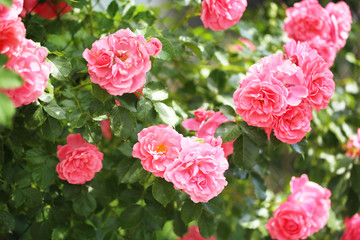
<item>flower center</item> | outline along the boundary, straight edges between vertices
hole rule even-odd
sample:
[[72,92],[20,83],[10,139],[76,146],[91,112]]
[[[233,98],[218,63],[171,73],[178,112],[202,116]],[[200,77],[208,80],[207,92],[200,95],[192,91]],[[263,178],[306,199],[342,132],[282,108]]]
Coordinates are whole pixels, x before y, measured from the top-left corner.
[[163,144],[161,144],[155,147],[155,151],[158,153],[161,152],[166,153],[167,151],[167,147]]

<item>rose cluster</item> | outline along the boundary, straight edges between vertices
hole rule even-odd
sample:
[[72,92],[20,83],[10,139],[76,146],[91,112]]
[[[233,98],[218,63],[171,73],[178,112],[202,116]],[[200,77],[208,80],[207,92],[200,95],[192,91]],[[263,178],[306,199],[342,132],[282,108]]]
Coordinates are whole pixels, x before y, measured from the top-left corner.
[[346,144],[346,155],[354,158],[358,156],[360,156],[360,128],[358,128],[357,131],[357,135],[350,136],[350,137]]
[[335,89],[335,85],[332,72],[328,69],[327,64],[317,51],[311,48],[308,43],[296,42],[293,40],[284,45],[285,54],[273,54],[263,58],[257,63],[251,66],[245,78],[239,82],[240,86],[233,94],[234,103],[236,107],[236,112],[250,125],[264,128],[268,136],[274,131],[274,135],[281,141],[291,144],[297,143],[311,130],[310,123],[312,119],[312,108],[318,110],[326,108]]
[[66,180],[71,184],[82,184],[93,179],[95,175],[95,173],[100,171],[102,167],[103,153],[99,152],[96,146],[87,142],[82,138],[81,134],[77,133],[78,134],[69,134],[67,137],[67,144],[63,146],[57,146],[57,155],[60,161],[57,166],[56,169],[59,175],[59,179]]
[[292,177],[290,184],[291,193],[287,200],[280,205],[275,211],[272,218],[270,218],[265,226],[267,228],[272,239],[285,240],[291,240],[306,239],[311,235],[317,232],[325,226],[327,221],[329,218],[329,212],[331,205],[330,199],[331,194],[330,190],[322,187],[316,183],[309,181],[307,175],[303,174],[300,178]]
[[[186,119],[181,123],[185,128],[192,131],[196,131],[196,137],[201,138],[210,137],[214,137],[215,132],[218,127],[223,123],[231,121],[224,115],[223,115],[221,111],[215,112],[211,110],[207,111],[205,108],[200,108],[194,112],[195,118]],[[233,141],[225,143],[222,143],[221,147],[223,148],[226,157],[233,153]]]
[[50,64],[45,61],[48,53],[46,49],[37,45],[31,40],[25,38],[26,29],[19,16],[19,15],[22,10],[23,0],[14,0],[13,5],[9,8],[0,4],[0,54],[5,54],[8,58],[5,68],[12,70],[19,74],[24,80],[22,86],[12,89],[0,89],[0,91],[7,95],[13,102],[16,107],[29,104],[37,99],[45,90],[51,69]]
[[142,87],[146,83],[145,75],[151,68],[150,56],[155,56],[162,50],[162,43],[156,38],[152,38],[148,41],[141,35],[136,36],[129,28],[125,29],[121,29],[115,33],[105,37],[103,37],[93,43],[91,50],[87,49],[83,52],[83,57],[88,63],[87,65],[90,76],[90,80],[106,90],[110,95],[122,95],[125,93],[131,93]]
[[[206,240],[208,239],[203,238],[200,233],[199,228],[196,226],[190,226],[187,233],[182,236],[182,238],[178,238],[177,240]],[[216,240],[216,238],[212,236],[208,240]]]
[[352,16],[348,5],[343,1],[336,3],[330,3],[324,8],[319,4],[318,0],[304,0],[294,4],[294,6],[287,9],[286,12],[287,17],[284,23],[284,29],[290,38],[297,41],[308,42],[311,47],[317,50],[327,63],[329,68],[332,66],[337,52],[345,46],[349,31],[351,30]]
[[203,0],[202,2],[201,19],[203,23],[205,28],[209,28],[214,31],[224,30],[229,28],[237,23],[241,18],[247,6],[247,0]]
[[165,178],[166,181],[173,183],[175,188],[183,191],[190,195],[192,201],[196,203],[199,202],[206,202],[221,193],[227,183],[223,173],[228,169],[228,163],[224,155],[224,151],[221,147],[221,138],[215,138],[210,136],[203,138],[185,138],[171,127],[162,124],[157,126],[153,126],[143,129],[138,135],[139,142],[134,145],[132,156],[141,159],[141,163],[144,169],[154,174],[155,176]]

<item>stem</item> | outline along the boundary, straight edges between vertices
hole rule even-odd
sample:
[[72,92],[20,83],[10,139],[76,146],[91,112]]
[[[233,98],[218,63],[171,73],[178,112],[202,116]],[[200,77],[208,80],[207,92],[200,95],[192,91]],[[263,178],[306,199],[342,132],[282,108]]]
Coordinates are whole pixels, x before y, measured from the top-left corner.
[[91,85],[91,82],[88,82],[84,83],[80,85],[73,87],[72,86],[72,90],[77,90],[88,85]]

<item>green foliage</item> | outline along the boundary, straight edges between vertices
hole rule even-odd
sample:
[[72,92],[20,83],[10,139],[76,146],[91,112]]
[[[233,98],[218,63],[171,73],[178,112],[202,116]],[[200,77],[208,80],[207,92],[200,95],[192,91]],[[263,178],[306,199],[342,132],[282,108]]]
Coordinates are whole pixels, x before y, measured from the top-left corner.
[[[360,108],[357,104],[360,98],[360,62],[358,38],[360,29],[355,11],[351,33],[346,46],[338,54],[332,70],[336,84],[336,91],[327,109],[313,113],[312,130],[301,142],[290,145],[282,143],[272,135],[268,136],[263,129],[250,126],[236,113],[232,97],[250,66],[263,57],[281,50],[287,37],[282,28],[286,5],[281,1],[252,1],[238,24],[225,31],[211,31],[198,24],[201,7],[201,0],[178,0],[153,8],[143,5],[135,5],[134,1],[114,0],[100,10],[93,9],[94,0],[68,1],[74,10],[53,20],[42,19],[39,15],[29,14],[23,19],[28,37],[48,48],[49,52],[47,59],[52,68],[47,88],[41,97],[33,103],[16,109],[10,99],[0,92],[0,239],[47,239],[174,240],[186,233],[190,225],[198,225],[202,236],[208,238],[215,235],[218,240],[257,239],[269,239],[265,224],[278,205],[286,199],[289,193],[289,178],[306,173],[311,180],[332,190],[332,208],[328,225],[311,239],[338,239],[344,229],[343,220],[360,210],[360,159],[345,155],[344,146],[349,136],[355,134],[360,122]],[[226,142],[234,141],[234,152],[228,158],[230,168],[224,173],[228,184],[220,195],[205,203],[193,203],[186,193],[175,189],[172,184],[145,171],[140,161],[131,155],[137,140],[137,135],[143,128],[160,124],[170,125],[185,136],[193,136],[194,132],[185,130],[181,124],[184,119],[193,118],[193,112],[201,107],[222,112],[230,121],[220,125],[214,134]],[[141,34],[148,40],[154,36],[162,42],[162,52],[151,58],[152,68],[147,74],[143,93],[112,96],[107,91],[91,81],[82,54],[96,39],[127,27],[137,34]],[[59,178],[55,168],[58,163],[57,146],[65,144],[67,135],[80,132],[85,140],[97,146],[104,154],[103,167],[93,180],[81,185],[73,185]],[[24,83],[15,72],[0,67],[0,89],[13,89]],[[254,52],[245,47],[240,51],[233,51],[232,45],[239,42],[238,37],[247,38],[258,47]],[[100,124],[104,120],[110,120],[111,140],[103,137]],[[348,1],[352,9],[359,9],[358,1]],[[7,57],[0,54],[0,66],[6,65]],[[0,4],[10,6],[12,1],[0,0]],[[285,1],[290,6],[296,1]],[[328,1],[320,1],[324,6]]]

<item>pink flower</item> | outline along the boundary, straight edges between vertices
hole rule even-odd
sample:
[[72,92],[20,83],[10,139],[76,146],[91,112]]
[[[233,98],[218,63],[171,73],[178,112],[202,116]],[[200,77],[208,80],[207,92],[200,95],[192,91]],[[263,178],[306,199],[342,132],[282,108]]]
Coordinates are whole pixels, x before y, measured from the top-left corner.
[[148,42],[147,42],[145,46],[147,51],[150,56],[155,56],[161,51],[162,47],[162,43],[156,38],[150,38]]
[[104,121],[99,122],[100,128],[101,126],[102,133],[104,137],[110,140],[111,138],[112,140],[112,134],[110,126],[110,120],[108,119],[106,120],[102,120]]
[[302,207],[302,206],[289,201],[286,201],[280,205],[275,211],[272,218],[269,219],[265,226],[267,228],[270,235],[272,239],[283,240],[290,240],[307,239],[311,235],[308,226],[309,225],[308,221],[308,217],[306,211]]
[[52,0],[44,2],[45,3],[40,3],[36,0],[24,0],[24,7],[20,15],[24,18],[27,13],[27,12],[36,13],[40,15],[42,17],[48,19],[54,19],[61,15],[63,15],[71,11],[72,7],[68,5],[65,1],[56,1]]
[[[112,95],[121,95],[134,92],[145,84],[145,73],[151,69],[151,62],[149,58],[149,54],[146,47],[147,42],[143,36],[137,36],[129,29],[121,29],[115,33],[94,42],[91,50],[85,49],[83,56],[88,63],[87,65],[90,76],[90,80],[108,91]],[[154,52],[150,54],[155,54],[158,49]]]
[[207,202],[214,197],[221,193],[221,192],[227,184],[224,174],[225,171],[229,166],[222,149],[219,145],[221,141],[220,137],[215,141],[209,141],[202,143],[198,142],[202,140],[191,138],[183,138],[181,142],[181,147],[182,149],[179,155],[167,169],[164,175],[165,179],[166,180],[173,183],[176,189],[180,189],[190,195],[192,201],[196,203],[201,202]]
[[14,0],[12,1],[12,5],[10,8],[1,4],[0,5],[0,21],[8,21],[17,19],[19,14],[21,13],[23,6],[23,0]]
[[[190,226],[187,233],[182,236],[182,238],[178,238],[177,240],[208,240],[204,238],[200,235],[200,233],[199,228],[196,226]],[[209,240],[216,240],[216,238],[212,236]]]
[[351,29],[352,18],[350,9],[348,5],[343,1],[341,1],[337,3],[329,2],[325,8],[329,13],[334,26],[334,31],[336,40],[335,43],[337,51],[338,51],[345,46],[347,38],[348,38],[348,34]]
[[350,218],[346,218],[345,221],[346,230],[345,230],[341,240],[358,240],[360,235],[360,215],[357,213]]
[[82,184],[93,179],[95,175],[95,173],[100,171],[102,167],[103,153],[99,152],[96,146],[85,141],[78,132],[77,134],[69,134],[67,137],[67,144],[63,146],[58,146],[57,155],[60,161],[57,166],[56,169],[59,175],[59,179],[66,180],[71,184]]
[[357,131],[357,135],[350,136],[350,137],[346,145],[347,150],[346,151],[346,155],[355,158],[356,156],[360,156],[360,128],[358,128]]
[[332,68],[331,67],[333,64],[336,57],[337,50],[336,46],[333,42],[329,42],[317,36],[311,40],[307,42],[311,48],[315,49],[320,56],[324,59],[328,68]]
[[[256,47],[250,40],[240,37],[239,36],[238,41],[240,41],[242,43],[248,48],[252,51],[255,51],[256,49]],[[240,51],[244,49],[244,46],[241,44],[236,43],[235,45],[238,51]]]
[[152,126],[144,129],[138,134],[138,138],[139,142],[134,145],[132,153],[133,157],[141,159],[141,163],[144,169],[152,173],[158,177],[164,177],[164,174],[170,164],[172,164],[178,156],[181,150],[181,143],[182,135],[176,132],[172,127],[161,124],[157,126]]
[[306,133],[311,131],[310,123],[312,119],[312,112],[310,107],[306,103],[302,103],[297,106],[289,106],[284,114],[278,118],[274,125],[274,135],[281,141],[290,144],[294,144],[300,141],[305,137]]
[[24,24],[22,23],[21,18],[14,18],[16,19],[5,21],[0,21],[0,53],[8,56],[13,55],[17,55],[21,50],[23,43],[25,39],[26,30]]
[[303,70],[304,75],[306,84],[308,91],[308,95],[305,100],[309,104],[318,111],[326,108],[335,90],[335,83],[333,80],[333,76],[332,72],[328,68],[327,63],[320,57],[316,51],[309,47],[310,46],[306,43],[297,42],[293,41],[289,41],[284,47],[286,53],[286,57],[292,61]]
[[265,75],[259,76],[256,74],[248,74],[246,78],[240,83],[240,88],[235,91],[233,95],[234,103],[236,107],[236,111],[249,125],[261,127],[272,127],[274,119],[275,118],[285,113],[287,105],[287,101],[288,91],[281,81],[278,80]]
[[292,201],[298,204],[302,205],[308,216],[308,220],[307,227],[309,228],[310,234],[317,232],[325,226],[329,217],[329,212],[331,205],[330,197],[332,192],[328,189],[322,187],[316,183],[309,180],[307,175],[303,174],[300,178],[292,177],[290,184],[291,194],[288,199],[288,201]]
[[46,88],[49,75],[51,69],[50,64],[45,61],[45,59],[48,53],[46,49],[42,47],[38,47],[32,40],[25,39],[22,51],[16,56],[11,56],[6,63],[5,67],[14,71],[20,75],[24,79],[24,83],[21,87],[13,89],[0,89],[0,91],[6,94],[13,102],[16,107],[29,104],[37,100],[42,94]]
[[210,117],[216,113],[212,110],[208,111],[204,108],[200,108],[194,112],[195,118],[185,119],[182,123],[183,126],[188,129],[192,131],[199,131],[201,124]]
[[203,0],[202,2],[201,19],[203,23],[205,28],[209,28],[214,31],[223,30],[227,29],[235,24],[239,21],[243,14],[247,6],[247,0]]

